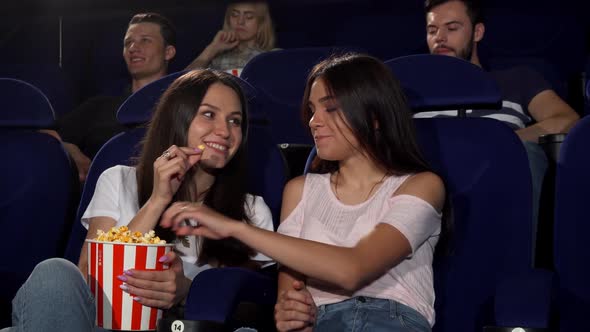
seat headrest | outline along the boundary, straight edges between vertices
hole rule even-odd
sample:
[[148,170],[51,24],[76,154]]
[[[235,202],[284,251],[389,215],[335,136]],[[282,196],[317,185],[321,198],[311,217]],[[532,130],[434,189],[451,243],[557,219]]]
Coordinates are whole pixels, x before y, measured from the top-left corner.
[[119,123],[126,125],[133,125],[147,122],[150,118],[153,110],[159,99],[162,94],[175,79],[185,73],[184,71],[174,73],[170,74],[148,84],[128,97],[125,101],[119,108],[117,112],[117,119]]
[[421,54],[401,57],[386,61],[394,75],[400,82],[408,99],[411,108],[415,111],[449,110],[462,108],[469,109],[500,109],[502,96],[499,88],[493,77],[481,68],[467,61],[454,57],[442,55]]
[[36,87],[28,83],[21,80],[10,78],[0,78],[0,100],[2,100],[2,107],[0,107],[0,127],[7,127],[46,128],[51,128],[54,124],[55,118],[53,107],[44,93]]
[[352,49],[333,47],[311,47],[309,48],[302,48],[278,50],[261,53],[249,61],[243,69],[240,77],[253,85],[271,99],[281,104],[285,104],[296,108],[300,107],[307,78],[314,65],[334,54],[340,54]]
[[[117,112],[117,119],[119,123],[126,125],[135,125],[147,122],[150,118],[154,109],[163,93],[173,81],[188,71],[180,71],[163,77],[145,86],[128,97],[125,101],[119,108]],[[248,99],[254,98],[256,94],[254,89],[251,85],[236,77],[235,78]]]

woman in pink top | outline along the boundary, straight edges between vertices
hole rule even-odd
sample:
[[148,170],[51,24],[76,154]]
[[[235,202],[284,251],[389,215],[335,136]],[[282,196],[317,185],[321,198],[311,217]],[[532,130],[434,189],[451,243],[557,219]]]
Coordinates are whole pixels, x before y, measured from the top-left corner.
[[[261,230],[242,223],[237,223],[207,207],[186,202],[173,205],[162,215],[161,226],[173,228],[178,235],[195,234],[217,239],[231,236],[282,263],[279,275],[279,295],[275,309],[276,326],[279,331],[429,331],[434,323],[432,265],[433,255],[441,230],[442,211],[446,201],[444,184],[438,176],[430,171],[418,148],[410,111],[398,82],[382,62],[369,56],[350,54],[325,60],[314,67],[308,79],[304,96],[303,115],[308,121],[318,152],[310,173],[291,180],[284,189],[281,223],[278,233]],[[182,220],[191,218],[200,222],[196,228],[183,226]]]

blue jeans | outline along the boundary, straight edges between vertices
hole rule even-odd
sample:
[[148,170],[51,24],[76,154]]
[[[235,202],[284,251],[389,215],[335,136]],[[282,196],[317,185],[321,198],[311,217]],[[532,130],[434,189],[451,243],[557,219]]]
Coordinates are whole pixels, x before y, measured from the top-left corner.
[[[87,284],[77,266],[67,260],[59,258],[52,258],[42,262],[37,265],[27,280],[19,290],[13,300],[12,327],[4,328],[0,332],[48,332],[52,331],[61,332],[108,332],[108,330],[95,326],[95,318],[96,312],[94,299]],[[235,331],[255,331],[254,329],[242,328]]]
[[102,328],[95,327],[95,306],[92,294],[77,266],[64,259],[58,258],[52,258],[39,263],[13,299],[12,326],[0,331],[5,332],[26,332],[49,331],[72,332],[105,332]]
[[367,331],[376,332],[385,331],[394,332],[398,331],[427,332],[431,332],[431,327],[427,320],[419,313],[415,310],[394,300],[378,299],[360,296],[337,303],[319,306],[318,308],[316,326],[313,331],[324,332],[346,332]]

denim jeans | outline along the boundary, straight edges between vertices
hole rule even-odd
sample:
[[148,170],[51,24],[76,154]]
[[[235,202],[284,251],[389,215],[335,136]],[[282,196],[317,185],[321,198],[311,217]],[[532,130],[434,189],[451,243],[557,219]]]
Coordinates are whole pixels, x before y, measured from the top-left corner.
[[318,308],[316,326],[313,331],[324,332],[348,332],[367,331],[376,332],[385,331],[394,332],[398,331],[427,332],[431,332],[431,327],[427,320],[419,313],[415,310],[394,300],[378,299],[360,296],[337,303],[319,306]]
[[59,258],[52,258],[39,263],[13,299],[12,326],[0,331],[5,332],[36,332],[40,331],[79,332],[102,332],[106,330],[95,327],[95,307],[93,297],[79,269],[69,261]]
[[[37,265],[27,280],[19,290],[13,300],[12,327],[4,328],[0,332],[108,332],[108,330],[95,326],[95,318],[96,312],[94,299],[87,284],[77,266],[67,260],[59,258],[52,258],[42,262]],[[241,328],[235,331],[242,331],[247,332],[256,330],[248,328]]]

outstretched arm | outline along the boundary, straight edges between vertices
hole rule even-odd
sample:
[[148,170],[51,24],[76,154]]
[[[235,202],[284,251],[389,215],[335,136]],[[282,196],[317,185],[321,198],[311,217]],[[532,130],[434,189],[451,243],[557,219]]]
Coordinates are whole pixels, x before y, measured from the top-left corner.
[[[411,252],[411,247],[407,238],[396,228],[387,224],[380,223],[351,249],[288,236],[255,228],[224,216],[206,207],[185,203],[172,205],[164,214],[161,221],[162,227],[172,227],[180,235],[192,234],[217,239],[228,237],[235,237],[257,251],[264,253],[277,261],[302,274],[337,286],[353,292],[372,282],[408,256]],[[412,177],[395,193],[415,196],[425,201],[438,210],[442,208],[444,201],[444,187],[440,178],[432,173],[425,172]],[[182,220],[191,218],[199,221],[199,226],[194,228],[183,226]],[[297,183],[290,181],[284,193],[288,196],[293,192],[298,192]]]

